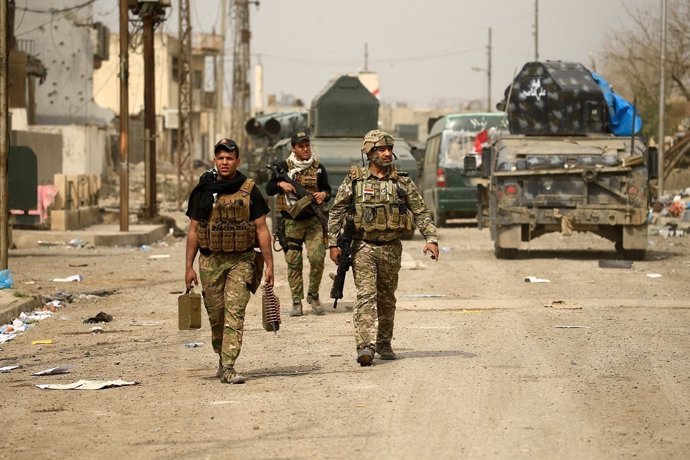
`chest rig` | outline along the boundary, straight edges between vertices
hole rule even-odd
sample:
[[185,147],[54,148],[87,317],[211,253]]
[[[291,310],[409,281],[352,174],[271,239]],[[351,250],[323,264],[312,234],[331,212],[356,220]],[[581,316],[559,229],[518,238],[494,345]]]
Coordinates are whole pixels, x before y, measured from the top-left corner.
[[[319,168],[319,163],[315,160],[311,166],[306,169],[295,174],[293,179],[301,184],[308,192],[313,193],[318,192],[317,179]],[[287,203],[286,195],[282,193],[279,193],[276,199],[276,206],[278,211],[289,211],[291,205]],[[287,167],[288,171],[296,167],[290,160],[286,160]]]
[[256,243],[256,224],[250,220],[250,194],[255,182],[248,177],[238,191],[232,194],[218,196],[214,202],[209,220],[199,222],[198,229],[198,243],[200,248],[210,250],[214,252],[243,252],[254,247]]
[[398,172],[394,170],[388,177],[381,179],[371,176],[366,168],[352,167],[349,175],[353,182],[354,225],[356,230],[364,231],[363,239],[367,239],[367,233],[390,231],[401,232],[412,229],[412,221],[407,206],[406,193],[399,181]]

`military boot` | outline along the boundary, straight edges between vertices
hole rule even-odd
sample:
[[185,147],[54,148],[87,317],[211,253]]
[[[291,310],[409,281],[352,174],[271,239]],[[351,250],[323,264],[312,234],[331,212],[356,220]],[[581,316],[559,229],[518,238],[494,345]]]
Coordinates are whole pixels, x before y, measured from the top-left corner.
[[325,310],[317,297],[308,296],[307,299],[308,304],[311,305],[311,309],[313,314],[318,315],[325,315]]
[[234,367],[230,366],[230,367],[223,367],[223,373],[220,379],[222,383],[235,384],[241,384],[245,383],[245,378],[239,374],[235,371]]
[[293,301],[293,308],[289,315],[292,317],[296,317],[303,316],[303,312],[302,305],[301,301]]
[[392,349],[390,342],[381,342],[377,343],[376,350],[382,360],[394,360],[398,357]]
[[371,366],[375,355],[374,350],[371,346],[366,346],[359,349],[358,352],[357,362],[363,367],[366,366]]

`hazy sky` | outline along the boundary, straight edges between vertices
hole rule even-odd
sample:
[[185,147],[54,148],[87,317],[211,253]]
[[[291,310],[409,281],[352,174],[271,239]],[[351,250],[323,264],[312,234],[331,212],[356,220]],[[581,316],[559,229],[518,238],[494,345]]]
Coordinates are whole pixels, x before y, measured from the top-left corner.
[[[252,67],[259,59],[264,68],[264,94],[292,94],[307,103],[336,75],[364,70],[364,48],[368,46],[368,71],[379,72],[381,99],[384,103],[405,102],[418,106],[430,106],[470,99],[487,100],[487,60],[488,30],[492,27],[492,106],[500,98],[516,70],[535,57],[534,36],[535,0],[260,0],[259,8],[250,6]],[[600,65],[601,47],[609,30],[629,26],[631,22],[626,10],[661,0],[539,0],[539,56],[541,60],[550,59],[579,61],[590,68],[593,61]],[[193,32],[220,31],[220,0],[190,0]],[[105,20],[117,31],[117,0],[98,0],[94,9],[97,20]],[[177,0],[172,0],[172,10],[164,30],[177,34]],[[232,45],[232,28],[228,25],[226,43],[227,67],[231,69]],[[231,72],[227,71],[225,88],[230,88]]]

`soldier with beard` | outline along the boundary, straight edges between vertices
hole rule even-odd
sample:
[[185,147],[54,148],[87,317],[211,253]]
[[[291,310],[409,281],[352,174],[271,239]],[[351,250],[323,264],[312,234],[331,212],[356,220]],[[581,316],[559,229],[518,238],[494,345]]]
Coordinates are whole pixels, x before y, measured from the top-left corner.
[[393,333],[396,302],[395,294],[401,262],[402,248],[400,237],[405,231],[411,231],[413,221],[426,241],[423,250],[424,254],[431,253],[432,259],[438,260],[439,253],[436,229],[432,222],[430,213],[415,185],[404,172],[398,171],[393,164],[393,154],[394,141],[391,135],[381,130],[372,130],[364,136],[361,152],[368,157],[368,166],[352,168],[340,186],[329,212],[328,238],[330,257],[337,266],[341,252],[336,243],[347,213],[353,214],[355,230],[353,237],[353,271],[357,294],[353,315],[357,352],[357,362],[362,366],[371,366],[376,352],[384,360],[397,359],[391,344]]

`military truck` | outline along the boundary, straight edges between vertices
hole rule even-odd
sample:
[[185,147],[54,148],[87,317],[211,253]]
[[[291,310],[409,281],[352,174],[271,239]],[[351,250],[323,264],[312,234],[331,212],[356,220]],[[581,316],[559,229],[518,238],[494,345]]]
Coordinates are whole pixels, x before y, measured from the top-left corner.
[[627,259],[640,260],[645,258],[647,247],[647,218],[650,195],[649,180],[655,176],[655,151],[647,146],[644,140],[634,135],[641,125],[633,110],[632,123],[628,130],[630,135],[618,136],[611,133],[613,115],[605,97],[606,92],[595,80],[591,72],[581,64],[556,61],[526,63],[507,90],[502,104],[507,113],[509,133],[503,133],[483,153],[483,174],[488,183],[479,187],[480,205],[479,227],[489,225],[496,258],[516,258],[521,245],[551,231],[569,235],[573,232],[592,232],[613,242],[617,252]]
[[[330,81],[312,101],[308,116],[308,127],[311,134],[312,151],[318,155],[320,161],[327,169],[334,195],[352,165],[362,165],[361,147],[363,136],[370,130],[378,128],[379,101],[360,81],[357,76],[343,75]],[[250,175],[259,178],[259,182],[265,182],[266,164],[270,161],[286,159],[291,153],[290,135],[305,127],[301,126],[302,114],[293,112],[288,114],[272,114],[255,118],[248,121],[245,128],[251,136],[259,136],[273,131],[284,137],[260,152],[255,152]],[[412,148],[404,139],[397,138],[395,142],[394,152],[397,158],[394,162],[397,168],[408,173],[415,182],[417,177],[416,161],[411,152]],[[257,167],[263,171],[256,171]]]

